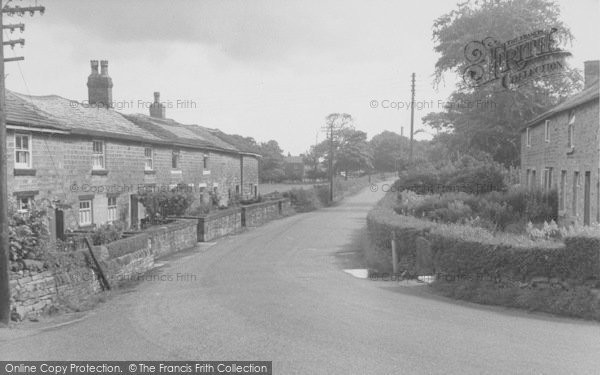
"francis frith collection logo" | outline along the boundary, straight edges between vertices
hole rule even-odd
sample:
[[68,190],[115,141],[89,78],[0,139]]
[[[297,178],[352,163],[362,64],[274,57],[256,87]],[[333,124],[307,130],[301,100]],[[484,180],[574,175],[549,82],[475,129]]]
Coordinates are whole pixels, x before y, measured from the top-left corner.
[[562,49],[555,38],[558,28],[552,28],[548,30],[538,30],[518,37],[502,43],[491,37],[478,41],[469,42],[464,49],[464,55],[469,65],[463,70],[463,80],[468,86],[477,87],[497,81],[505,88],[512,88],[520,86],[534,79],[563,74],[565,69],[564,59],[572,54]]

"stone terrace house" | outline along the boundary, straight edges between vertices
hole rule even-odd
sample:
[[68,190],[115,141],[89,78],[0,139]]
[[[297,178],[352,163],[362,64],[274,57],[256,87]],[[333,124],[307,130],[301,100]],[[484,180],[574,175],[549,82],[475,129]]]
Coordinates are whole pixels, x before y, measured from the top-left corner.
[[165,118],[164,106],[160,104],[159,94],[155,92],[155,102],[150,109],[151,115],[124,115],[101,105],[112,101],[112,81],[108,75],[108,63],[102,60],[102,72],[98,74],[96,61],[92,61],[92,73],[88,81],[90,105],[83,105],[58,96],[30,96],[7,91],[8,180],[9,194],[16,199],[18,209],[26,211],[33,200],[43,201],[55,207],[51,220],[51,232],[59,236],[67,229],[80,229],[118,220],[124,221],[130,227],[137,228],[145,213],[137,198],[141,189],[170,189],[182,182],[199,195],[206,197],[209,192],[216,194],[221,204],[226,205],[234,195],[252,196],[258,184],[258,155],[243,152],[214,136],[205,128],[194,125],[184,125]]
[[559,197],[559,218],[566,223],[578,223],[588,225],[592,223],[600,223],[600,150],[599,88],[598,79],[600,61],[585,61],[585,85],[584,90],[526,124],[521,133],[521,181],[530,188],[539,187],[543,189],[557,189]]

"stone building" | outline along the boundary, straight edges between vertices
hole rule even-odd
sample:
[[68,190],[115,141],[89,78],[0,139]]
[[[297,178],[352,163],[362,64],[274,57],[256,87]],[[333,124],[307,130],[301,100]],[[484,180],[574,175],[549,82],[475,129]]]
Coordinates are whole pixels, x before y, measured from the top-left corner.
[[302,155],[298,156],[293,156],[289,154],[284,159],[284,169],[285,179],[295,181],[303,181],[304,177],[305,170],[305,166],[304,161]]
[[599,89],[598,80],[600,61],[585,61],[585,85],[584,90],[526,124],[521,133],[521,181],[530,188],[556,189],[559,196],[559,217],[566,223],[578,223],[588,225],[592,223],[600,223],[600,150]]
[[185,125],[166,118],[159,94],[155,92],[155,102],[150,108],[150,115],[124,115],[112,109],[112,81],[108,75],[108,62],[102,60],[99,74],[97,61],[92,61],[92,72],[88,80],[89,103],[80,103],[57,96],[30,96],[7,91],[7,123],[8,183],[9,193],[16,201],[17,209],[26,211],[33,200],[42,201],[55,208],[51,216],[51,231],[59,235],[67,229],[82,229],[117,220],[125,222],[130,227],[138,227],[145,213],[142,205],[138,203],[138,193],[148,189],[171,189],[183,183],[199,197],[214,194],[221,205],[228,205],[230,200],[236,196],[248,197],[256,194],[258,182],[258,155],[241,151],[211,134],[208,129],[195,125]]

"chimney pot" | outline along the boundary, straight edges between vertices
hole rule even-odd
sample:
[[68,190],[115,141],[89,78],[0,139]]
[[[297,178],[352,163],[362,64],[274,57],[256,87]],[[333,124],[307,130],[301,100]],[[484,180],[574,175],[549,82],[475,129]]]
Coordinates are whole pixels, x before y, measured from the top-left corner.
[[166,109],[164,105],[160,102],[160,92],[154,92],[154,103],[150,105],[149,112],[150,110],[150,116],[154,118],[166,119]]
[[108,76],[108,61],[106,60],[101,60],[100,64],[101,66],[101,74],[105,76]]
[[98,60],[91,60],[91,70],[92,74],[98,74]]
[[592,85],[599,80],[600,72],[600,60],[591,60],[584,62],[584,89],[586,89]]

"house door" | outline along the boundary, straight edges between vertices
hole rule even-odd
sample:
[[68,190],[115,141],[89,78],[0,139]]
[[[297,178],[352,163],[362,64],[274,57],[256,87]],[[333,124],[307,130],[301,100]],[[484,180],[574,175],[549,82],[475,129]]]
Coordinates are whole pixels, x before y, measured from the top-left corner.
[[139,227],[138,206],[138,199],[137,195],[132,194],[130,197],[130,220],[131,218],[130,224],[132,229],[140,229]]
[[587,171],[586,173],[585,171],[584,192],[584,225],[590,225],[590,221],[591,201],[590,197],[591,183],[591,172]]
[[65,239],[64,222],[64,211],[63,211],[59,209],[55,209],[55,222],[56,238],[64,241]]

